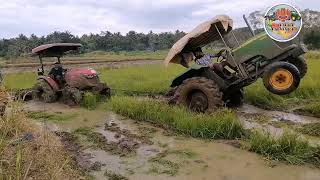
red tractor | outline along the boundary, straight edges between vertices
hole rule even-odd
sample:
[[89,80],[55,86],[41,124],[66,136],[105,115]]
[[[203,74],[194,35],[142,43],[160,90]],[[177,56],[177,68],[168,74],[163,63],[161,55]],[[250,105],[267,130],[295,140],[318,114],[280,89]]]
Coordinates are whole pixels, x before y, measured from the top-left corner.
[[[57,101],[58,99],[62,99],[66,103],[71,105],[75,105],[80,103],[84,92],[92,92],[96,94],[110,97],[110,88],[104,83],[100,82],[98,74],[94,69],[90,68],[85,68],[63,69],[61,62],[61,58],[66,52],[78,50],[82,46],[81,44],[65,43],[56,43],[54,44],[47,44],[37,47],[32,50],[32,54],[39,56],[41,66],[38,70],[38,78],[37,82],[33,87],[33,98],[49,103]],[[43,60],[44,57],[56,57],[57,61],[54,66],[46,76],[45,74]]]

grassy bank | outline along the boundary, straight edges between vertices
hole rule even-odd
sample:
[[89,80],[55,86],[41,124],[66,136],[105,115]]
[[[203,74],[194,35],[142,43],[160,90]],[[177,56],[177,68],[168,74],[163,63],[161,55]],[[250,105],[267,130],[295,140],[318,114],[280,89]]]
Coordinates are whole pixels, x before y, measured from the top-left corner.
[[[89,60],[108,60],[112,61],[133,60],[146,60],[150,59],[155,60],[163,60],[166,56],[168,52],[168,50],[159,50],[154,52],[152,51],[132,51],[128,52],[124,51],[114,52],[99,51],[95,51],[88,53],[72,55],[68,55],[62,58],[66,61]],[[20,57],[8,59],[0,59],[0,64],[3,63],[11,64],[30,63],[35,62],[33,63],[38,63],[39,61],[37,57],[31,57],[28,56],[24,57]],[[53,62],[57,59],[51,58],[44,58],[44,61]]]
[[275,138],[270,134],[266,132],[259,132],[257,131],[252,133],[246,141],[248,145],[248,150],[255,152],[264,156],[269,159],[273,160],[286,162],[290,164],[297,165],[303,165],[308,164],[313,165],[320,168],[320,161],[319,157],[320,153],[320,147],[314,147],[310,145],[308,141],[303,139],[297,134],[286,132],[279,137]]
[[179,133],[189,135],[193,137],[197,137],[215,139],[234,139],[241,138],[244,134],[244,129],[241,123],[237,118],[235,113],[229,110],[225,109],[220,110],[213,114],[212,115],[198,114],[193,113],[183,108],[172,106],[167,105],[167,104],[147,99],[142,100],[138,98],[130,97],[121,97],[117,96],[113,97],[110,103],[113,111],[124,116],[134,119],[138,120],[151,122],[173,130]]
[[73,160],[68,156],[58,138],[48,131],[41,128],[37,125],[32,124],[26,117],[24,113],[19,106],[12,104],[11,106],[12,110],[7,117],[0,119],[0,179],[76,179],[80,178],[80,172],[74,169]]

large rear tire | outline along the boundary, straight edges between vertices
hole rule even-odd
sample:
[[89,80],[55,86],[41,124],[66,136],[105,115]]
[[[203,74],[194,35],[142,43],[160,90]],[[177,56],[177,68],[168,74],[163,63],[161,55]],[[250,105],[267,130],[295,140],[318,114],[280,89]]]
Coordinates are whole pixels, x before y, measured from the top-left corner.
[[56,101],[57,100],[57,96],[53,89],[50,86],[47,82],[41,79],[33,86],[33,99],[39,100],[47,103],[51,103]]
[[297,67],[287,62],[277,62],[273,63],[267,67],[263,77],[264,87],[265,85],[266,89],[275,94],[280,95],[284,95],[289,94],[297,89],[300,83],[300,73]]
[[301,79],[307,74],[308,68],[307,64],[305,60],[302,56],[298,56],[300,57],[294,58],[289,60],[288,62],[296,66],[298,69],[299,70]]
[[192,77],[194,78],[187,79],[183,81],[183,82],[177,89],[174,96],[175,102],[176,104],[184,106],[195,112],[211,112],[215,110],[216,108],[221,107],[224,105],[222,98],[223,94],[220,91],[220,89],[216,83],[212,80],[208,79],[204,77]]

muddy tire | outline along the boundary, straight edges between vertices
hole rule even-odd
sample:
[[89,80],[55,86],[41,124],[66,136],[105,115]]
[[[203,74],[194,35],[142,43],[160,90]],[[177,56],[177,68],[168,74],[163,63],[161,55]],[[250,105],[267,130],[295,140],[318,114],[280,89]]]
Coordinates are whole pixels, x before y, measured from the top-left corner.
[[222,107],[224,103],[223,102],[222,98],[223,94],[220,91],[220,89],[216,83],[212,80],[202,77],[195,77],[186,80],[178,87],[176,91],[173,99],[175,100],[175,104],[184,106],[195,112],[210,112],[214,111],[217,107]]
[[287,62],[275,62],[268,66],[263,76],[263,82],[266,89],[275,94],[280,95],[284,95],[289,94],[297,89],[300,83],[300,73],[297,67]]
[[306,62],[304,58],[300,56],[299,57],[289,60],[289,64],[290,63],[296,66],[298,69],[299,70],[301,79],[305,76],[308,70],[308,67]]
[[225,103],[227,107],[232,108],[234,108],[242,106],[244,103],[244,93],[243,89],[239,89],[241,90],[236,91],[233,93],[224,98]]
[[32,95],[33,99],[42,101],[47,103],[51,103],[56,101],[57,99],[56,93],[54,91],[46,81],[42,80],[38,80],[38,82],[32,87],[33,91]]
[[82,98],[82,94],[80,90],[76,88],[70,87],[68,87],[68,86],[64,88],[62,92],[63,96],[63,100],[65,104],[72,105],[72,106],[75,105],[79,105],[81,102]]

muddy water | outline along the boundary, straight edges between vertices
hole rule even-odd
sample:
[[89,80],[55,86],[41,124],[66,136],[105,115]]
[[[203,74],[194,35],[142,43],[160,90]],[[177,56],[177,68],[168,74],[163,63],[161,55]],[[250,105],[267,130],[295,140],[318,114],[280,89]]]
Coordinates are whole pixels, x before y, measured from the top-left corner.
[[272,111],[262,109],[254,106],[246,104],[237,110],[241,113],[248,114],[261,114],[267,116],[268,116],[274,121],[289,121],[295,123],[307,124],[310,123],[320,122],[320,118],[318,118],[307,116],[299,115],[291,113],[283,112],[279,111],[275,111],[271,110]]
[[[169,135],[162,129],[156,128],[149,124],[132,120],[122,118],[119,116],[101,109],[93,111],[90,111],[79,108],[72,108],[59,104],[48,104],[44,107],[42,103],[31,102],[26,105],[27,109],[33,111],[52,111],[65,114],[72,113],[77,113],[80,115],[70,122],[55,124],[57,130],[70,131],[80,127],[93,127],[95,131],[101,133],[109,142],[116,142],[123,138],[129,134],[140,136],[148,135],[150,140],[154,143],[143,143],[140,138],[127,138],[138,143],[138,147],[135,154],[124,156],[116,155],[101,149],[86,148],[83,152],[91,154],[92,158],[89,160],[93,163],[99,161],[102,165],[101,170],[89,172],[97,179],[106,179],[105,172],[121,175],[135,180],[146,179],[156,179],[191,180],[195,179],[242,180],[270,179],[311,180],[320,179],[320,170],[303,166],[289,166],[280,163],[272,167],[260,156],[231,146],[220,142],[207,141],[198,139]],[[105,130],[105,123],[108,126],[117,127],[118,131]],[[128,132],[123,134],[115,135],[120,132]]]

